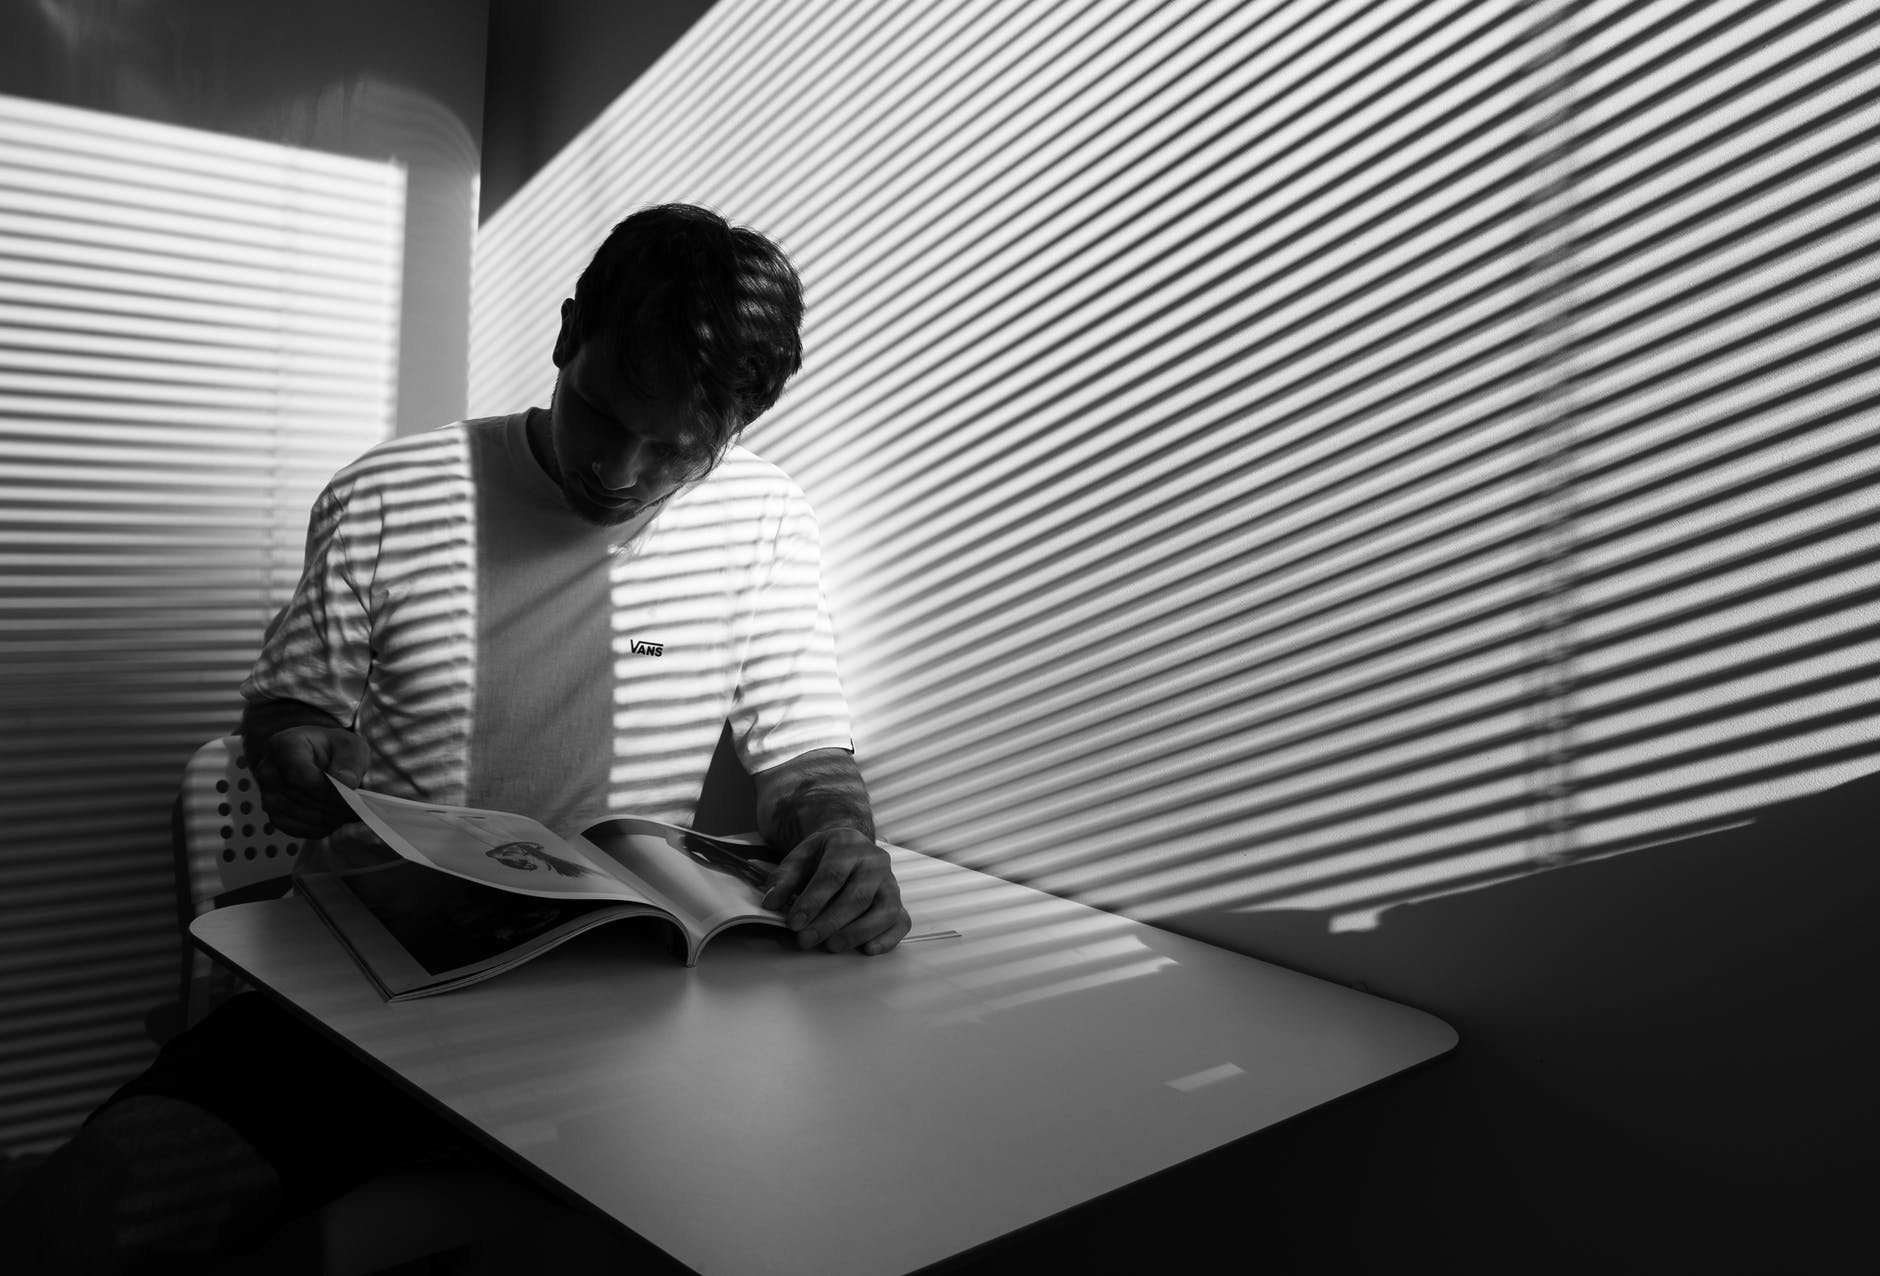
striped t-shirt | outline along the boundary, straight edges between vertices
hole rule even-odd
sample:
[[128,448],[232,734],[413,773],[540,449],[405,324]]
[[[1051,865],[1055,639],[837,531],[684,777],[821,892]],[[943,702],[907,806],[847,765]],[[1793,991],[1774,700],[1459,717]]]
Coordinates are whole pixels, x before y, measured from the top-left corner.
[[727,719],[743,765],[755,774],[817,747],[852,748],[850,719],[838,678],[830,616],[821,590],[818,528],[802,492],[780,470],[738,446],[704,479],[678,492],[654,515],[623,528],[595,528],[576,519],[529,451],[526,413],[459,423],[383,443],[338,473],[314,503],[303,574],[292,599],[272,623],[242,694],[249,699],[293,699],[319,707],[358,730],[372,753],[364,787],[421,800],[517,811],[567,836],[612,813],[690,824],[707,768]]

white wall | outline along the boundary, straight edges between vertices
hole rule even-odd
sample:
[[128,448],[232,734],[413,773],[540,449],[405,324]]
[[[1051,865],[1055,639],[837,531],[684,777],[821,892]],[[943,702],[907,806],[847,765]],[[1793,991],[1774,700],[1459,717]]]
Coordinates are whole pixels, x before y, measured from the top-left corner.
[[0,92],[366,159],[395,160],[407,168],[407,207],[397,421],[399,433],[431,428],[463,416],[467,342],[468,272],[479,185],[487,0],[319,0],[48,0],[0,6]]
[[[0,355],[9,390],[0,417],[0,483],[9,486],[0,538],[7,606],[0,620],[1,719],[0,824],[15,831],[0,852],[0,1148],[15,1155],[60,1142],[101,1098],[141,1069],[156,1047],[144,1017],[174,997],[180,965],[168,810],[189,751],[237,721],[237,689],[278,592],[296,576],[309,502],[331,470],[388,432],[427,429],[462,416],[465,402],[469,255],[475,219],[486,9],[482,0],[171,0],[50,0],[0,6],[0,96],[99,113],[89,135],[123,154],[105,195],[120,222],[96,217],[60,236],[55,188],[98,180],[18,151],[19,193],[38,210],[8,225],[18,240],[8,321],[21,331]],[[134,188],[136,169],[172,147],[218,172],[186,189]],[[220,225],[262,236],[220,261],[202,243]],[[294,329],[340,324],[309,364],[290,351]],[[79,315],[61,330],[30,330],[32,308],[62,305]],[[124,350],[103,350],[83,334],[105,331],[118,309],[149,324],[117,325]],[[317,226],[310,237],[354,235],[350,249],[297,241],[297,225]],[[27,288],[42,252],[57,268]],[[256,325],[254,349],[243,348],[241,323]],[[112,225],[133,251],[113,255]],[[136,238],[145,209],[158,233]],[[334,278],[301,277],[317,260]],[[240,355],[218,369],[217,348]],[[186,359],[165,346],[193,342]]]

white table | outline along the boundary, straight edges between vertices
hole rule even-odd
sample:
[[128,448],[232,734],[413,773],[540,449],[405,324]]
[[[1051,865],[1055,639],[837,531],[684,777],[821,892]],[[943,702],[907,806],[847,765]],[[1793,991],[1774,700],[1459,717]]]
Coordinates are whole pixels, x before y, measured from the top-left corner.
[[911,943],[880,957],[798,951],[780,932],[737,930],[715,939],[692,970],[671,958],[652,922],[614,923],[488,982],[417,1002],[384,1003],[304,901],[294,898],[213,910],[191,926],[197,943],[503,1151],[706,1276],[776,1273],[870,1276],[919,1269],[1279,1122],[1451,1050],[1457,1034],[1432,1015],[899,848],[894,863],[916,934],[950,927],[962,937]]

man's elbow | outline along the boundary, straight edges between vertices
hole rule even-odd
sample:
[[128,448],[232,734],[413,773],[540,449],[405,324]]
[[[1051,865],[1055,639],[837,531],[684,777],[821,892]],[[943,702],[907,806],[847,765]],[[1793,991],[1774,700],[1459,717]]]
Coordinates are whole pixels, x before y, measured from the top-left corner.
[[245,701],[238,730],[250,755],[258,754],[267,739],[282,730],[296,726],[344,727],[344,723],[333,715],[313,705],[290,699],[261,699]]

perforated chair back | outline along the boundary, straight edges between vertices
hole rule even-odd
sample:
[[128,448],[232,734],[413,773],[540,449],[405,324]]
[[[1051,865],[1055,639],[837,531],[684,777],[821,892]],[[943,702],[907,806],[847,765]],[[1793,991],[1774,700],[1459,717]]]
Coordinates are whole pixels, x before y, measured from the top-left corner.
[[239,736],[230,735],[208,742],[193,755],[186,766],[183,787],[183,835],[188,856],[191,900],[201,901],[195,912],[208,911],[220,896],[289,875],[300,842],[275,829],[264,809]]
[[[300,842],[276,829],[265,812],[239,736],[230,735],[207,742],[186,763],[175,819],[179,905],[184,911],[184,924],[222,904],[286,893]],[[193,1025],[214,1006],[246,985],[192,946],[185,965],[182,994],[185,1025]]]

